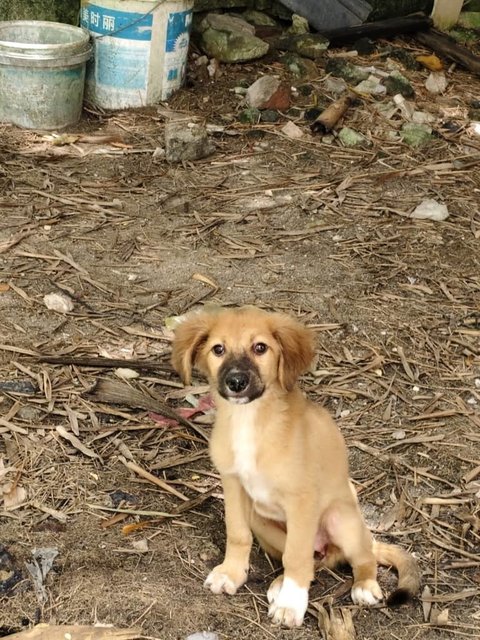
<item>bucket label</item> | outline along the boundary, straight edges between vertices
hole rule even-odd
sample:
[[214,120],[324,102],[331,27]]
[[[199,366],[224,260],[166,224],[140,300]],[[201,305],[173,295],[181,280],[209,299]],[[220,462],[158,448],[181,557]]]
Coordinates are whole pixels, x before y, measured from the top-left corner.
[[150,41],[151,37],[153,18],[152,13],[137,13],[118,11],[110,8],[102,7],[90,3],[81,7],[81,26],[93,33],[104,36],[134,40]]
[[192,11],[173,12],[169,14],[166,34],[164,70],[164,79],[165,95],[179,87],[185,75],[189,42],[189,36],[192,19]]

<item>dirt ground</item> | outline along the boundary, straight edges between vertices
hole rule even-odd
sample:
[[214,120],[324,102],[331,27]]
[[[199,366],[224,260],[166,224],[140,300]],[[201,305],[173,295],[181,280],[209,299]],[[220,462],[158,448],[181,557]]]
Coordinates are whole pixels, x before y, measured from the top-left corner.
[[[0,164],[0,486],[9,505],[0,512],[0,637],[40,622],[139,626],[149,638],[182,639],[197,631],[215,631],[221,640],[320,637],[323,607],[352,612],[357,638],[406,640],[477,637],[480,627],[479,499],[480,495],[480,213],[480,138],[472,129],[467,109],[480,95],[480,81],[460,68],[450,68],[447,92],[434,98],[424,88],[428,70],[403,70],[415,86],[417,107],[436,114],[435,138],[417,150],[389,136],[403,124],[400,115],[386,120],[368,97],[346,115],[345,124],[365,134],[372,143],[367,149],[348,149],[310,134],[303,110],[333,97],[324,91],[323,62],[314,79],[294,79],[274,58],[229,68],[212,83],[191,62],[188,85],[163,107],[109,114],[88,110],[70,137],[55,141],[51,134],[1,125]],[[140,368],[132,387],[152,390],[172,406],[188,407],[186,396],[202,397],[207,391],[203,379],[185,390],[169,364],[171,333],[164,322],[202,303],[250,303],[295,314],[318,331],[318,360],[302,383],[308,394],[331,409],[350,446],[351,470],[368,523],[379,539],[398,543],[416,554],[423,573],[424,599],[399,609],[358,610],[348,598],[349,572],[320,572],[311,590],[311,607],[301,630],[278,630],[268,622],[265,592],[278,569],[255,547],[249,584],[234,597],[216,597],[202,588],[203,578],[223,554],[224,538],[221,487],[208,458],[206,439],[213,416],[208,412],[194,418],[199,430],[158,421],[148,411],[100,401],[89,393],[99,379],[118,380],[110,367],[42,363],[41,356],[104,357],[157,363],[154,368]],[[274,124],[245,125],[237,122],[242,98],[233,91],[263,73],[281,74],[297,89],[293,109]],[[160,154],[167,109],[202,117],[211,125],[217,152],[198,162],[168,166]],[[45,580],[45,600],[40,602],[25,564],[40,547],[59,551]],[[426,197],[446,203],[451,215],[445,222],[411,219],[408,214]],[[66,315],[46,308],[45,294],[66,293],[75,305]],[[290,139],[280,131],[289,118],[305,132],[301,139]],[[395,576],[382,568],[379,579],[386,592],[395,585]],[[383,67],[386,58],[353,58],[354,63]],[[396,43],[413,54],[426,52],[410,42]]]

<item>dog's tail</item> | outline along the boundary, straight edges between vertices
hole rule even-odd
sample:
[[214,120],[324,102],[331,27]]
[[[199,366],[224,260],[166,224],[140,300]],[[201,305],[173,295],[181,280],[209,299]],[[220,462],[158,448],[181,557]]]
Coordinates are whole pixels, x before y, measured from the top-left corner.
[[398,574],[398,587],[387,597],[387,605],[392,606],[397,606],[405,603],[409,601],[419,592],[420,586],[420,571],[417,563],[412,555],[396,545],[387,544],[375,541],[374,544],[374,552],[378,563],[385,566],[393,566],[396,570]]

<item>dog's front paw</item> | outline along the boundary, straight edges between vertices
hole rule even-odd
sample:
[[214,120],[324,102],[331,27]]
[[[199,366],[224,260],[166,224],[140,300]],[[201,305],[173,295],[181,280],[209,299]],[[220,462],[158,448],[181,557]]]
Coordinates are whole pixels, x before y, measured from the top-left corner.
[[351,596],[354,603],[361,606],[370,606],[378,604],[383,599],[383,595],[381,589],[376,580],[369,579],[354,583],[351,592]]
[[239,588],[247,581],[248,569],[236,568],[231,566],[226,563],[222,563],[214,568],[207,577],[204,583],[204,587],[209,589],[215,594],[226,593],[233,596]]
[[288,627],[301,626],[308,604],[308,589],[300,586],[291,578],[280,576],[273,581],[267,593],[267,598],[270,604],[268,614],[274,623]]

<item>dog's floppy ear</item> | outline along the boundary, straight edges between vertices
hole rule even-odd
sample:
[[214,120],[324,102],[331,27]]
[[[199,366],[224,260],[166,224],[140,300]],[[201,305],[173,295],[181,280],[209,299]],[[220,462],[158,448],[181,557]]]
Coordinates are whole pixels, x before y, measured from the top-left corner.
[[288,391],[293,388],[299,376],[307,370],[312,361],[315,352],[314,345],[314,335],[312,331],[293,318],[285,314],[274,314],[272,318],[273,323],[272,328],[272,334],[279,344],[281,349],[278,375],[280,384],[282,388]]
[[180,375],[185,384],[190,384],[193,367],[198,364],[197,359],[199,349],[207,339],[210,329],[212,321],[212,315],[206,312],[199,311],[188,314],[184,320],[177,326],[173,343],[171,361],[174,368]]

